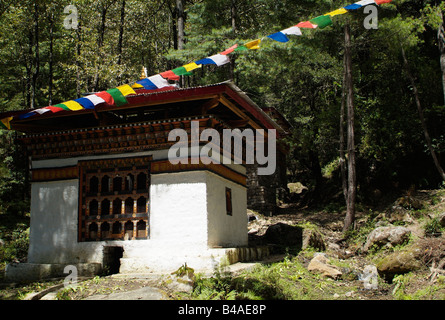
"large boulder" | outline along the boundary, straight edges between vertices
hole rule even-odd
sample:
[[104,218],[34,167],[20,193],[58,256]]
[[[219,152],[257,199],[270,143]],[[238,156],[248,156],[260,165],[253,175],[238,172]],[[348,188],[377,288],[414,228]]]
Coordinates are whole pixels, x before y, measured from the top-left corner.
[[307,269],[312,272],[321,274],[322,276],[327,277],[334,279],[336,279],[343,275],[341,271],[337,269],[337,267],[330,265],[327,258],[325,254],[321,253],[316,253],[313,258],[310,262]]
[[326,246],[322,236],[321,233],[314,229],[310,228],[306,228],[303,230],[303,234],[302,249],[312,248],[318,251],[324,251],[326,250]]
[[281,222],[276,224],[269,226],[264,235],[264,240],[269,244],[274,244],[284,246],[289,246],[293,247],[297,249],[301,249],[302,245],[302,236],[303,228],[296,226],[292,226]]
[[386,256],[380,261],[376,265],[378,271],[381,276],[386,279],[391,281],[394,276],[398,274],[406,273],[420,269],[422,266],[421,260],[422,251],[419,247],[415,246],[400,251],[396,251]]
[[366,243],[363,247],[363,251],[366,252],[373,246],[381,247],[386,246],[394,246],[402,244],[408,241],[410,236],[411,232],[410,230],[404,227],[400,226],[383,226],[375,229],[368,235]]

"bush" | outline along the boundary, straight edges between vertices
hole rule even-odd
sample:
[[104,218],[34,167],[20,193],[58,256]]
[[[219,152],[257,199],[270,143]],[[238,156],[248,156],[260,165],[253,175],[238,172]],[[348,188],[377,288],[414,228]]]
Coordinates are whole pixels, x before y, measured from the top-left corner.
[[18,225],[8,236],[9,240],[6,240],[4,245],[0,249],[0,261],[7,263],[14,261],[18,261],[22,262],[26,261],[29,245],[29,228],[25,225]]

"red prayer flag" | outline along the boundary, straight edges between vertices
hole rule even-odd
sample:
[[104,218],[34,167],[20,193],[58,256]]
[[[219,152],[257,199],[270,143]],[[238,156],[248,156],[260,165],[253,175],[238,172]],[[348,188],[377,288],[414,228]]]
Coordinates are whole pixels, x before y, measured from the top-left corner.
[[391,0],[375,0],[375,3],[378,5],[386,3],[389,3],[393,1]]
[[96,97],[97,96],[101,98],[109,105],[114,105],[115,103],[113,97],[108,92],[104,91],[101,92],[97,93],[96,92]]
[[303,21],[305,22],[301,22],[296,25],[296,27],[303,28],[310,28],[314,29],[318,26],[316,25],[315,25],[308,21]]
[[226,55],[233,52],[238,46],[238,44],[236,44],[234,45],[228,49],[220,53],[222,55]]
[[43,109],[48,109],[52,112],[54,113],[62,111],[66,110],[65,109],[58,107],[52,106],[48,106]]
[[164,72],[160,73],[160,74],[163,78],[171,80],[176,81],[180,80],[180,76],[176,75],[172,70],[171,70]]

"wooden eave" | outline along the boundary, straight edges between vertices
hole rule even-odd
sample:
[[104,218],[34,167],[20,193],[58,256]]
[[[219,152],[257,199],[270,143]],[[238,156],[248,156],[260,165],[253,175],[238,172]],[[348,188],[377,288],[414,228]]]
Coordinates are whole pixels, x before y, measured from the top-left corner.
[[[197,103],[193,107],[199,108],[196,115],[211,114],[218,109],[226,114],[228,123],[232,122],[236,127],[240,127],[244,124],[254,129],[276,129],[278,137],[286,132],[282,128],[254,103],[238,88],[230,82],[200,87],[169,90],[150,91],[141,89],[136,91],[138,95],[127,96],[128,104],[119,107],[105,104],[98,105],[95,110],[63,111],[55,113],[49,112],[21,120],[14,119],[11,124],[13,130],[28,133],[40,133],[63,130],[63,123],[70,118],[74,121],[80,121],[83,116],[86,120],[78,129],[101,126],[99,119],[108,118],[112,121],[110,114],[122,115],[127,111],[140,109],[149,112],[159,112],[173,106],[181,108],[191,107],[187,103]],[[19,115],[33,110],[27,110],[14,113],[9,111],[9,115]],[[170,115],[166,114],[157,119],[149,119],[154,120],[167,119]],[[56,118],[61,125],[49,124]],[[69,130],[74,128],[65,128]],[[185,113],[186,109],[182,109]]]

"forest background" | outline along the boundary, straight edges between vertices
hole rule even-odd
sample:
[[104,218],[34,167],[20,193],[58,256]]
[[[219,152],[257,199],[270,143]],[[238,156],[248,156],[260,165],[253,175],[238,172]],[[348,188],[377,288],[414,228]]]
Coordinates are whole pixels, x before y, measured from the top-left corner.
[[[424,133],[427,127],[433,149],[440,165],[445,151],[445,42],[443,30],[445,4],[438,0],[395,0],[379,7],[377,29],[366,29],[363,23],[367,16],[362,9],[333,17],[333,25],[321,30],[303,30],[303,36],[291,36],[287,44],[265,39],[258,49],[231,54],[231,63],[221,67],[205,66],[183,80],[183,86],[198,86],[232,80],[260,106],[276,107],[293,126],[289,138],[288,181],[302,183],[308,190],[304,198],[305,204],[321,204],[325,201],[343,201],[340,162],[340,121],[344,83],[345,25],[350,27],[352,72],[355,116],[354,120],[357,191],[358,202],[376,201],[379,195],[413,188],[435,188],[443,186],[443,180],[434,164]],[[260,38],[352,3],[344,1],[318,0],[122,0],[20,1],[2,0],[0,4],[0,111],[32,109],[52,105],[80,97],[85,93],[101,91],[138,80],[144,66],[149,76],[216,54],[236,44]],[[22,215],[29,211],[29,187],[26,154],[15,141],[19,132],[0,130],[0,212]],[[72,11],[63,11],[69,5],[74,5],[78,12],[78,28],[67,28],[64,23]],[[419,102],[425,122],[419,117]]]

